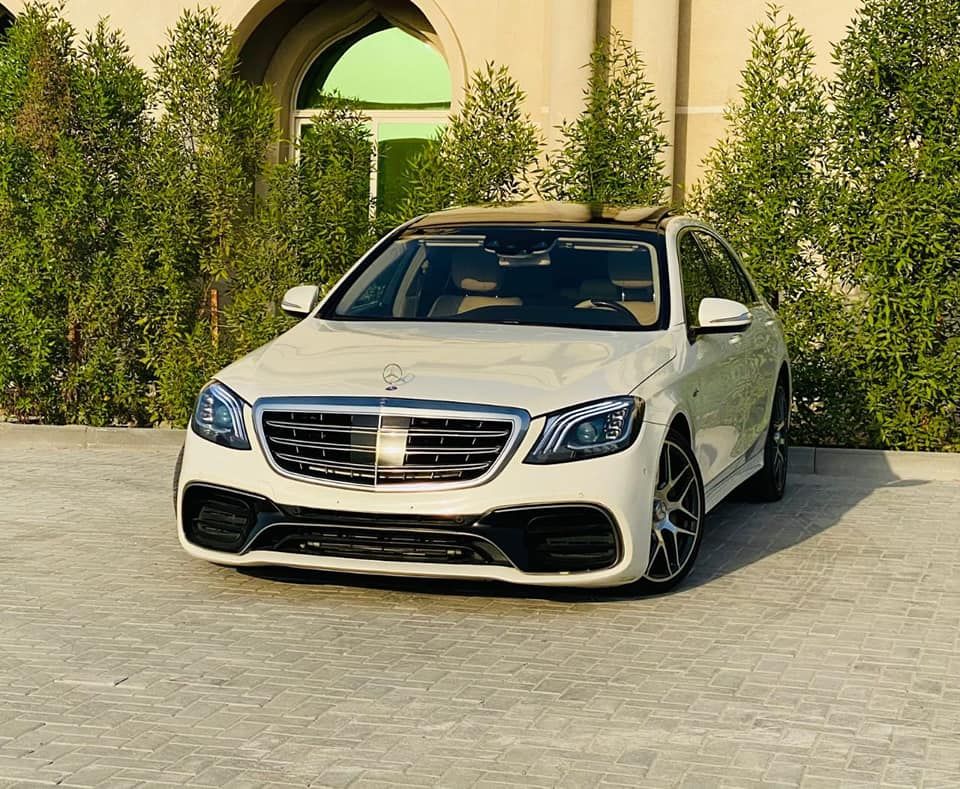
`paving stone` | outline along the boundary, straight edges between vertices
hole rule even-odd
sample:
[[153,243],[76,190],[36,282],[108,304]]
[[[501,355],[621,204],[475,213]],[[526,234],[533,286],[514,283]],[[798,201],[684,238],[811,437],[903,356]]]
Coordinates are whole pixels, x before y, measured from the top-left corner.
[[5,484],[0,563],[0,786],[78,786],[637,786],[960,786],[960,484],[947,481],[875,483],[823,476],[796,476],[784,501],[770,505],[727,501],[712,515],[697,568],[679,592],[656,599],[564,590],[547,591],[478,583],[406,581],[277,570],[235,571],[188,559],[177,544],[168,491],[176,450],[23,449],[0,445],[0,474]]

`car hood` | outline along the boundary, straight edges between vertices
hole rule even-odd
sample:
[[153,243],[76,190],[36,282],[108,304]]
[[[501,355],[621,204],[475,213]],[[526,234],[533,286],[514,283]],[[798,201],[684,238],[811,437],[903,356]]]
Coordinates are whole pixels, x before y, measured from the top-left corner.
[[[429,323],[325,321],[309,318],[272,342],[223,370],[217,377],[251,404],[261,397],[337,396],[416,399],[524,408],[535,416],[578,403],[628,393],[672,358],[676,354],[665,332],[585,330],[523,326],[433,322]],[[388,390],[384,370],[394,364],[403,370],[394,390]]]

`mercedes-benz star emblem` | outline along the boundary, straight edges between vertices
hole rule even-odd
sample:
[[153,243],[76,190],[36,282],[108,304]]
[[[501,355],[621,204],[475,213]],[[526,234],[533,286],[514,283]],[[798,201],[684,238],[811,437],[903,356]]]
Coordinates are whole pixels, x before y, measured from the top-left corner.
[[382,375],[384,382],[387,384],[386,391],[395,391],[399,384],[405,383],[408,379],[404,374],[403,370],[398,364],[390,363],[384,369]]

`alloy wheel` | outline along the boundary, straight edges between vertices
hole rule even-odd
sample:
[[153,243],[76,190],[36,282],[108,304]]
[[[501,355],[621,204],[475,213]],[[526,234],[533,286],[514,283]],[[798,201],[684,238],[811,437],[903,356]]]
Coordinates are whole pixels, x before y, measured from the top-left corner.
[[687,450],[671,440],[667,440],[661,451],[656,489],[654,495],[650,557],[645,577],[654,582],[666,582],[678,576],[689,564],[695,551],[702,522],[702,499],[693,462]]

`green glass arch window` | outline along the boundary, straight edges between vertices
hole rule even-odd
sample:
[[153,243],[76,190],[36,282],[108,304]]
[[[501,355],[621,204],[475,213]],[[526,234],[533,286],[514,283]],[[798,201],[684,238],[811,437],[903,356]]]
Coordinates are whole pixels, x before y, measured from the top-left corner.
[[323,96],[338,95],[357,102],[360,107],[371,110],[440,110],[450,108],[452,91],[449,69],[442,55],[429,44],[390,24],[381,17],[362,29],[332,45],[314,61],[304,78],[297,96],[297,108],[303,110],[322,106]]

